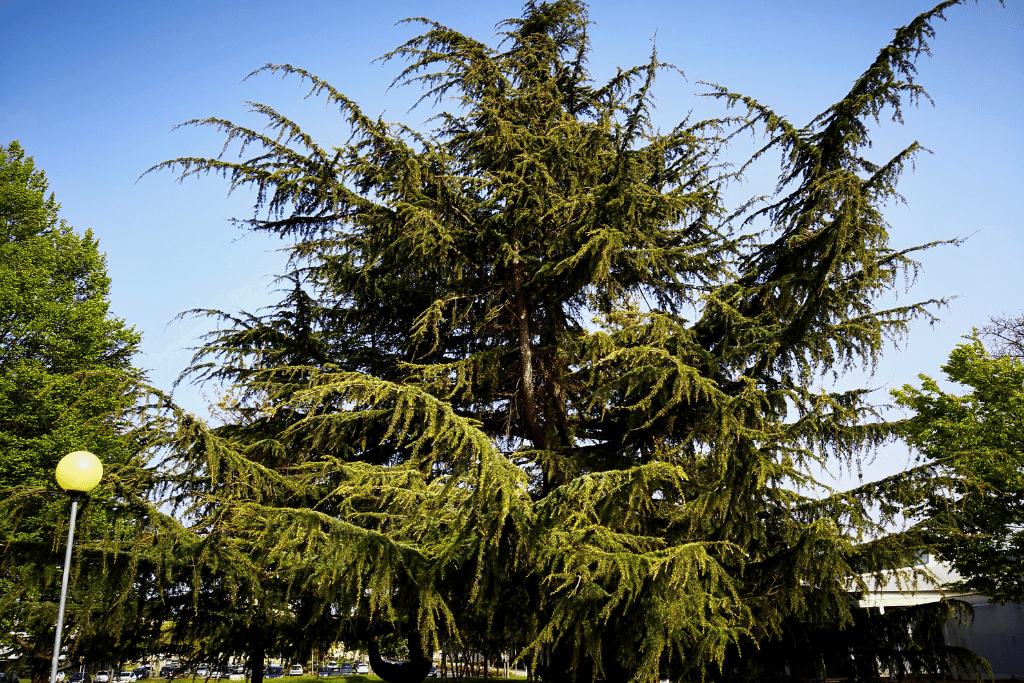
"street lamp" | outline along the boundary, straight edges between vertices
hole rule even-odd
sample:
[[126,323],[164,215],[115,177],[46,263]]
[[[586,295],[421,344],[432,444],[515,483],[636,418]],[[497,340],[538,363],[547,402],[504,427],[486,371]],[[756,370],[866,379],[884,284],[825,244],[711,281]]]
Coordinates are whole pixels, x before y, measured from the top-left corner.
[[56,683],[67,592],[78,502],[83,494],[87,493],[97,486],[102,476],[103,469],[100,460],[92,453],[85,451],[75,451],[63,457],[56,468],[56,478],[58,483],[71,497],[71,507],[67,546],[62,579],[62,584],[56,628],[55,642],[51,670],[50,683]]

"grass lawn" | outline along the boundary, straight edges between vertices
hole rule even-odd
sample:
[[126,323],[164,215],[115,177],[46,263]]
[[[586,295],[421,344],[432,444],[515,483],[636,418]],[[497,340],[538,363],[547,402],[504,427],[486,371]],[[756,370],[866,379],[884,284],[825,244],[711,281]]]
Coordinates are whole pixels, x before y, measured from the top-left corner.
[[[282,679],[275,679],[274,683],[279,680],[283,683],[362,683],[382,681],[378,676],[370,674],[368,675],[350,675],[325,678],[319,678],[311,676],[293,677],[286,677]],[[463,678],[461,683],[483,683],[486,679],[470,677]],[[438,677],[424,679],[428,683],[433,682],[440,683],[442,679]],[[485,681],[489,683],[505,679],[499,678],[492,675]],[[514,680],[526,681],[525,677],[510,676],[509,680]],[[449,675],[446,681],[455,681],[453,677]]]
[[[290,682],[299,683],[362,683],[383,681],[376,675],[370,674],[368,675],[350,675],[326,678],[319,678],[307,676],[299,677],[287,677],[280,680],[286,683]],[[484,683],[485,679],[481,678],[463,678],[461,683]],[[492,683],[499,680],[505,680],[491,675],[485,682]],[[433,682],[440,683],[441,679],[438,677],[424,679],[428,683]],[[513,676],[506,680],[516,680],[525,681],[526,677],[517,677]],[[455,680],[450,674],[446,681],[453,681]]]
[[[278,680],[282,683],[365,683],[383,681],[378,676],[371,674],[367,675],[350,675],[325,678],[319,678],[310,676],[294,677],[286,677],[282,679],[275,679],[272,683],[277,683]],[[472,677],[462,679],[462,683],[483,683],[485,679]],[[424,679],[428,683],[433,682],[440,683],[442,679],[438,677]],[[490,683],[501,680],[505,680],[492,675],[486,681]],[[519,677],[511,676],[508,680],[516,680],[525,681],[526,677]],[[446,681],[455,681],[453,677],[449,675]]]

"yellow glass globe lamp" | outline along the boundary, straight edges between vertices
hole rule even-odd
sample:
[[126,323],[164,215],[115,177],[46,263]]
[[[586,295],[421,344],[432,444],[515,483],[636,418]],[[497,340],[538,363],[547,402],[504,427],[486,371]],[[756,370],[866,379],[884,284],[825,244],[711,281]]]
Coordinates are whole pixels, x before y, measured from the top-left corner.
[[56,469],[56,478],[59,485],[65,490],[71,492],[82,492],[87,493],[97,486],[101,479],[103,471],[102,463],[95,455],[87,451],[76,451],[63,456]]
[[96,487],[101,479],[103,471],[102,463],[95,455],[87,451],[75,451],[64,456],[58,464],[56,470],[56,479],[61,488],[68,492],[71,501],[70,520],[68,528],[68,539],[62,574],[62,582],[58,612],[54,648],[51,666],[50,683],[57,683],[57,675],[69,578],[78,504],[82,496]]

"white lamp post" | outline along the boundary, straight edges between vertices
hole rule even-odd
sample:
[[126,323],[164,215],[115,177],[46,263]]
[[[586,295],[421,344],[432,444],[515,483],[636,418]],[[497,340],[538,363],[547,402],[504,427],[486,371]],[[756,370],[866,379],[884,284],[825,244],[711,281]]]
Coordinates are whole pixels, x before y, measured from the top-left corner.
[[78,502],[83,494],[87,493],[97,486],[102,476],[103,469],[100,460],[92,453],[85,451],[75,451],[63,457],[56,468],[56,478],[59,485],[70,494],[71,507],[67,546],[62,579],[62,584],[56,628],[55,642],[51,670],[50,683],[56,683],[59,656],[69,578]]

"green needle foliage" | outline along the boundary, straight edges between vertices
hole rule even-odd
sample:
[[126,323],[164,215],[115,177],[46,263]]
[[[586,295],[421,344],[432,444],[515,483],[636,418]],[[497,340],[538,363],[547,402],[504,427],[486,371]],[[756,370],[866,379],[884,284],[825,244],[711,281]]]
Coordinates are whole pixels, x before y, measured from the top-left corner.
[[[896,198],[899,175],[922,148],[915,142],[888,161],[866,160],[870,122],[927,96],[913,80],[915,63],[951,0],[903,26],[842,100],[802,127],[758,102],[713,84],[708,94],[741,114],[659,130],[650,120],[655,77],[677,71],[656,57],[598,84],[587,70],[589,20],[583,2],[527,3],[522,17],[499,23],[498,48],[422,18],[425,32],[384,56],[407,64],[394,85],[418,85],[438,110],[429,132],[372,118],[326,81],[292,65],[268,65],[255,71],[296,77],[340,110],[349,130],[338,147],[323,147],[291,120],[262,103],[250,106],[269,121],[263,133],[215,117],[186,123],[217,128],[241,158],[179,158],[154,166],[188,177],[213,173],[256,192],[255,215],[240,225],[288,239],[293,258],[282,302],[263,316],[199,310],[223,323],[196,353],[190,376],[230,386],[232,420],[215,429],[187,420],[175,435],[171,462],[187,473],[174,486],[209,547],[237,548],[237,571],[252,600],[310,598],[358,640],[397,633],[410,640],[411,662],[388,680],[419,680],[426,672],[420,650],[467,645],[491,652],[519,648],[546,680],[644,681],[741,675],[737,661],[760,661],[757,676],[781,675],[788,662],[766,647],[808,625],[854,626],[850,595],[885,570],[909,566],[928,539],[918,528],[887,536],[883,525],[931,484],[927,477],[905,477],[841,495],[817,484],[810,473],[836,459],[846,463],[890,437],[863,390],[832,392],[815,387],[818,376],[872,365],[914,318],[931,319],[941,299],[883,310],[875,303],[917,266],[911,248],[893,249],[881,208]],[[727,207],[723,192],[740,175],[724,164],[730,136],[749,129],[765,132],[768,141],[753,159],[780,154],[779,183],[764,202]],[[948,670],[951,655],[928,659],[931,673]],[[261,593],[268,575],[286,589]],[[873,521],[868,509],[880,502],[884,515]]]

